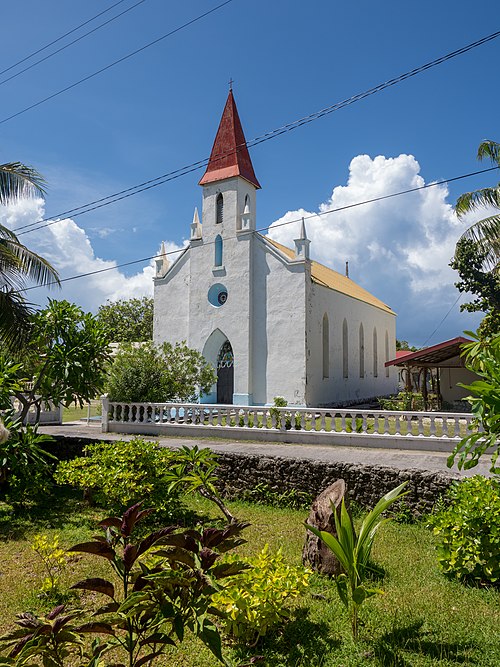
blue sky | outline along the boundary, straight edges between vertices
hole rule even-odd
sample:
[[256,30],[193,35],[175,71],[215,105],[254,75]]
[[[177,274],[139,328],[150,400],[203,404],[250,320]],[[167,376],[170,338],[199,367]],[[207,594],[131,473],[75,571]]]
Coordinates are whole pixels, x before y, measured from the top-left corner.
[[[2,120],[194,18],[219,2],[146,0],[121,18],[24,74],[2,84],[19,67],[0,76],[0,160],[19,160],[36,166],[48,179],[47,202],[1,213],[1,221],[13,227],[72,208],[209,156],[231,77],[247,140],[364,90],[497,30],[498,2],[475,2],[474,12],[466,1],[357,3],[233,1],[206,18],[85,83],[7,122]],[[499,139],[498,116],[500,92],[496,84],[500,45],[500,38],[420,75],[251,150],[256,174],[263,187],[258,196],[258,227],[370,197],[480,169],[474,155],[482,138]],[[398,336],[418,345],[440,341],[477,326],[480,318],[453,309],[432,338],[428,338],[458,296],[452,284],[455,276],[446,266],[464,223],[455,222],[450,207],[461,192],[499,181],[495,172],[431,190],[420,197],[402,197],[343,216],[327,216],[310,222],[313,256],[341,271],[349,259],[351,276],[399,312]],[[199,171],[113,205],[22,237],[24,243],[47,255],[65,276],[155,254],[164,239],[170,248],[180,247],[188,234],[194,207],[200,204]],[[110,0],[78,2],[28,0],[3,6],[0,33],[3,49],[1,70],[114,3]],[[150,289],[150,267],[145,263],[88,280],[73,281],[58,294],[95,311],[101,301]],[[76,34],[73,38],[137,2],[127,0]],[[292,226],[272,234],[287,243],[294,235]],[[41,302],[46,295],[32,290],[30,300]]]

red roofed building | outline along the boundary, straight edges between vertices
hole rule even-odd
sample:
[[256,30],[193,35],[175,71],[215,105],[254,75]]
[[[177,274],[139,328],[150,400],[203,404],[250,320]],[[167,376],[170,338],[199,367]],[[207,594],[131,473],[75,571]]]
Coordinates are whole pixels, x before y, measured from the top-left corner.
[[463,344],[471,342],[468,338],[459,336],[452,339],[415,351],[402,350],[396,352],[396,357],[386,362],[385,367],[395,366],[400,369],[400,381],[405,389],[409,391],[421,391],[426,402],[429,385],[432,392],[437,395],[439,404],[444,402],[450,406],[458,406],[471,393],[457,383],[469,384],[478,379],[477,375],[466,368],[461,353]]

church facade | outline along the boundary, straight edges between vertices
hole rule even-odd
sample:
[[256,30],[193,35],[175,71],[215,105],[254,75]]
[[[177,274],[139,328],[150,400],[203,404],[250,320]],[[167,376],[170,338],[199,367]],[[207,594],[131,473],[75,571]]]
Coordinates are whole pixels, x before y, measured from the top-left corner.
[[256,232],[256,195],[260,185],[255,175],[233,95],[230,90],[206,171],[200,182],[203,198],[201,221],[195,209],[188,246],[172,265],[165,256],[157,260],[154,284],[154,339],[155,343],[185,341],[187,345],[200,351],[217,371],[217,381],[209,395],[201,398],[202,402],[247,405],[270,405],[276,396],[283,396],[290,405],[316,407],[347,404],[393,393],[397,387],[397,371],[383,364],[395,356],[395,313],[385,304],[345,276],[310,259],[310,245],[304,222],[292,250]]

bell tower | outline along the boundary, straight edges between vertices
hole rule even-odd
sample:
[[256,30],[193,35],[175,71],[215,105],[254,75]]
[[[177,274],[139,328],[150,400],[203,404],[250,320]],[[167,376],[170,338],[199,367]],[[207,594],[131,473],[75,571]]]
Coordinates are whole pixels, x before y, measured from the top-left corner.
[[255,175],[232,90],[230,89],[205,173],[199,183],[203,188],[203,205],[202,212],[203,234],[205,242],[212,242],[219,234],[223,238],[241,232],[249,232],[255,230],[256,210],[256,190],[261,188]]
[[[197,220],[193,222],[190,249],[190,269],[191,273],[189,303],[190,315],[190,339],[199,350],[203,349],[210,358],[210,363],[217,364],[218,382],[207,402],[223,401],[243,405],[252,404],[253,364],[254,253],[256,221],[256,193],[260,186],[254,171],[232,90],[230,88],[205,173],[199,182],[203,190],[201,223]],[[232,351],[231,382],[224,384],[224,368],[220,365],[222,344]],[[217,339],[219,347],[216,351],[206,342]]]

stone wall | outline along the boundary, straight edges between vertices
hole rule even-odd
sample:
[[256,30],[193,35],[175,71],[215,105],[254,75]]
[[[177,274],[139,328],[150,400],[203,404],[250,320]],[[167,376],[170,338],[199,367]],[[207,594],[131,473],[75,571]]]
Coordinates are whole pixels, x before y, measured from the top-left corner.
[[408,488],[409,492],[404,501],[416,517],[430,511],[440,496],[445,492],[457,475],[413,469],[401,470],[385,466],[366,465],[336,462],[330,463],[300,459],[289,459],[274,457],[260,457],[248,455],[219,453],[218,458],[221,467],[218,471],[221,492],[229,498],[237,496],[261,483],[278,493],[282,493],[290,488],[307,493],[314,497],[329,485],[338,479],[343,478],[347,485],[349,498],[367,508],[372,508],[383,495],[404,481],[409,480]]
[[[409,480],[408,488],[409,492],[404,501],[416,517],[430,511],[438,499],[459,476],[451,473],[426,471],[418,469],[400,470],[386,466],[367,465],[338,462],[331,463],[302,459],[271,457],[263,457],[234,453],[217,453],[220,466],[217,472],[219,479],[219,488],[222,494],[229,498],[237,498],[260,483],[268,486],[270,490],[279,493],[292,489],[306,493],[314,497],[339,478],[343,478],[347,485],[349,499],[354,501],[367,508],[372,508],[384,494],[404,481]],[[60,459],[69,459],[82,454],[83,447],[97,439],[55,436],[55,442],[47,449]]]

